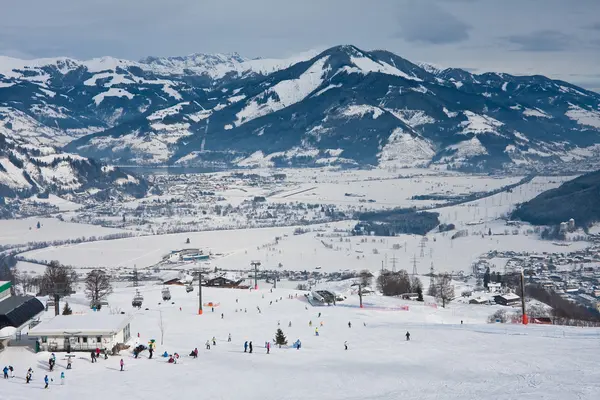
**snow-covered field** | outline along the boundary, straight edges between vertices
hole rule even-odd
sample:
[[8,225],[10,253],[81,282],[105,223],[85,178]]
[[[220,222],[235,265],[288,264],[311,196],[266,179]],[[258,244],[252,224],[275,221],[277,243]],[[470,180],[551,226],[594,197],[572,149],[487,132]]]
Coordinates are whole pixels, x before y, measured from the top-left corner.
[[[24,244],[30,242],[50,241],[59,240],[74,239],[84,237],[88,238],[95,235],[96,237],[125,232],[122,230],[91,225],[63,222],[55,218],[40,218],[32,217],[32,218],[9,220],[0,220],[0,245],[19,244]],[[40,229],[36,228],[39,221]]]
[[[417,256],[417,268],[420,273],[428,272],[432,262],[437,271],[470,271],[472,262],[482,254],[492,250],[534,251],[541,252],[564,252],[566,248],[547,241],[539,240],[538,235],[527,233],[533,229],[526,225],[518,229],[519,235],[512,235],[513,228],[506,226],[504,221],[498,219],[512,209],[517,203],[525,201],[546,190],[557,186],[567,178],[555,177],[540,177],[515,189],[512,193],[503,193],[462,205],[437,209],[442,223],[453,223],[460,229],[469,230],[469,236],[451,240],[452,233],[430,233],[421,254],[421,236],[409,235],[382,238],[372,237],[347,237],[347,231],[355,225],[355,220],[307,227],[312,231],[302,235],[294,235],[294,227],[215,231],[129,238],[125,239],[46,248],[22,254],[27,258],[38,260],[57,260],[65,264],[81,267],[148,267],[160,261],[162,257],[171,251],[187,247],[198,247],[215,255],[210,265],[225,269],[249,269],[251,260],[260,260],[265,268],[273,268],[280,263],[288,270],[312,270],[319,266],[323,272],[369,269],[375,272],[383,266],[392,269],[396,257],[395,267],[412,271],[412,257]],[[574,251],[588,246],[587,242],[572,242],[566,251]],[[276,236],[281,238],[278,244],[274,244]],[[487,236],[490,230],[496,235]],[[190,245],[185,243],[189,237]]]
[[[335,307],[313,307],[295,297],[296,291],[276,288],[271,294],[265,285],[257,291],[204,288],[203,299],[220,304],[213,312],[206,306],[204,316],[197,315],[197,291],[186,293],[183,287],[171,287],[173,304],[160,304],[160,286],[141,287],[148,310],[132,311],[130,304],[134,288],[120,288],[109,298],[110,308],[133,312],[132,336],[144,344],[152,338],[158,341],[155,357],[150,360],[146,351],[137,359],[127,350],[91,365],[88,353],[80,353],[68,371],[62,353],[57,354],[57,367],[51,374],[47,369],[48,352],[36,354],[23,347],[10,347],[0,354],[0,366],[11,365],[15,368],[15,378],[0,381],[1,398],[9,400],[50,399],[130,399],[159,400],[170,398],[290,400],[322,398],[333,399],[488,399],[492,400],[535,399],[598,399],[600,373],[597,366],[600,330],[549,326],[528,326],[484,323],[493,307],[452,305],[447,309],[377,297],[365,297],[365,303],[383,307],[409,305],[409,311],[383,311],[357,307],[358,299],[354,295]],[[273,339],[279,323],[290,345],[298,339],[302,342],[302,349],[272,347],[271,354],[266,354],[264,343]],[[67,300],[75,312],[88,312],[85,299],[79,294]],[[159,355],[164,352],[181,354],[178,364],[169,364]],[[162,346],[158,321],[162,314],[166,328]],[[29,367],[34,368],[33,381],[26,386],[24,376]],[[244,341],[253,341],[254,354],[244,354]],[[43,390],[43,378],[47,373],[53,380],[47,390]],[[217,345],[206,351],[204,343],[215,336]],[[187,355],[197,346],[200,353],[197,360]],[[121,357],[125,364],[125,372],[118,371]],[[67,374],[63,386],[60,381],[60,372]],[[403,337],[408,330],[412,336],[409,342]],[[51,318],[52,309],[42,319]],[[315,326],[319,326],[319,336],[315,336]],[[227,342],[230,333],[233,341]]]

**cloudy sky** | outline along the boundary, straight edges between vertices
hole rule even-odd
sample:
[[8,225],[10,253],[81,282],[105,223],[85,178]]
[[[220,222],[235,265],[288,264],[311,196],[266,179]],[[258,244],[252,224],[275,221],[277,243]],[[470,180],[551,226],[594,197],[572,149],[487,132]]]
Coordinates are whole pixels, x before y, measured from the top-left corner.
[[600,92],[600,0],[51,0],[0,0],[2,19],[0,26],[0,54],[23,58],[67,56],[83,59],[107,55],[136,60],[148,55],[167,56],[195,53],[238,52],[245,57],[284,57],[311,49],[320,49],[339,44],[353,44],[363,49],[387,49],[413,61],[425,61],[440,65],[467,68],[478,72],[499,71],[517,74],[542,74],[569,81]]

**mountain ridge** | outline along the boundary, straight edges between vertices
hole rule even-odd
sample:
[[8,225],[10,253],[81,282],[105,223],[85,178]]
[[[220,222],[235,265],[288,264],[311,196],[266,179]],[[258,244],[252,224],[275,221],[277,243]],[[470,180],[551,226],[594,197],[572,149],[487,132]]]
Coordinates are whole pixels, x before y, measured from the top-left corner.
[[498,73],[473,74],[463,69],[424,67],[385,50],[365,51],[351,45],[340,45],[316,54],[309,53],[283,60],[249,60],[236,53],[228,55],[209,55],[198,53],[183,57],[149,58],[136,62],[107,57],[79,63],[69,59],[53,59],[49,67],[33,61],[29,67],[13,61],[9,73],[0,58],[0,123],[23,113],[46,129],[55,130],[56,144],[71,152],[113,163],[242,166],[311,166],[334,165],[358,167],[397,167],[416,166],[484,171],[558,169],[569,166],[585,169],[596,166],[600,149],[600,95],[573,85],[541,76],[520,76]]

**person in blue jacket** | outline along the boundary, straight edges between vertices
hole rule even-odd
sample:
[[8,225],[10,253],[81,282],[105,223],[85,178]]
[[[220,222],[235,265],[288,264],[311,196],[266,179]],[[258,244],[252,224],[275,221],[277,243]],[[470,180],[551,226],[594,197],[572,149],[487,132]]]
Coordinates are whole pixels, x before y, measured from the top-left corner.
[[244,344],[244,352],[247,352],[248,348],[248,342],[247,340]]
[[7,366],[6,365],[3,369],[4,379],[8,379],[8,372],[9,370]]
[[49,380],[48,375],[45,375],[44,381],[45,383],[45,387],[43,388],[47,389],[49,384]]

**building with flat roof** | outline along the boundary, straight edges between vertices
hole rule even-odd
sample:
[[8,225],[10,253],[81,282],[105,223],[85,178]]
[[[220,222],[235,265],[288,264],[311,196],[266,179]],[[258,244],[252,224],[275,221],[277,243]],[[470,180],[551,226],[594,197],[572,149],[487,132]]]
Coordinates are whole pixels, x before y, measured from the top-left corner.
[[133,316],[121,314],[113,315],[96,312],[83,315],[59,315],[41,323],[29,331],[29,336],[38,338],[39,350],[50,351],[89,351],[97,348],[111,350],[118,344],[124,344],[131,338],[130,325]]

